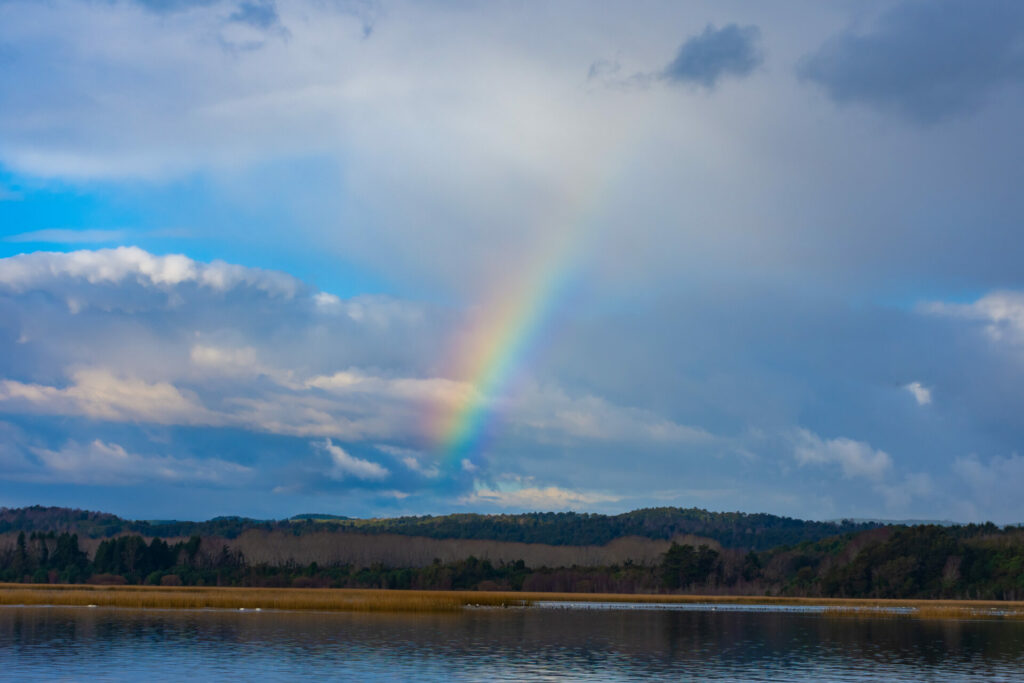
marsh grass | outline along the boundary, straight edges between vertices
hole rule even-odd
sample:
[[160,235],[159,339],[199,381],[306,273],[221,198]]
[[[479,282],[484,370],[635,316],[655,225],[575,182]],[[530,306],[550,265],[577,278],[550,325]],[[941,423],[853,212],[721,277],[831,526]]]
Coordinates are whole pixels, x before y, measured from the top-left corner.
[[[541,601],[647,603],[701,603],[750,605],[826,606],[826,616],[876,618],[879,614],[925,619],[1024,619],[1024,602],[929,600],[900,600],[651,594],[625,594],[394,590],[364,589],[112,586],[30,584],[0,584],[0,605],[52,605],[171,609],[255,609],[369,612],[455,612],[474,607],[526,607]],[[889,612],[903,607],[906,612]]]
[[475,606],[498,607],[524,606],[529,603],[518,595],[505,593],[376,590],[362,589],[288,589],[199,587],[99,586],[68,586],[0,584],[0,605],[53,605],[172,609],[254,609],[371,612],[452,612]]
[[[881,616],[909,618],[927,620],[973,620],[977,619],[1014,620],[1024,619],[1024,607],[1019,603],[994,603],[983,601],[965,601],[964,604],[952,604],[945,602],[941,604],[850,606],[830,606],[825,610],[826,616],[842,618],[871,618]],[[895,611],[893,607],[906,607],[905,611]]]

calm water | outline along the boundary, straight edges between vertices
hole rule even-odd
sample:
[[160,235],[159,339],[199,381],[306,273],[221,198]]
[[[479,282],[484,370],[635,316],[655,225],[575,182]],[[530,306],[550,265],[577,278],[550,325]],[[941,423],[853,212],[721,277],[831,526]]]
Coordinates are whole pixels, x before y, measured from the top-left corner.
[[146,611],[53,607],[0,609],[0,679],[212,680],[223,679],[293,680],[314,678],[372,680],[621,680],[642,679],[758,681],[770,680],[909,681],[1024,680],[1024,623],[981,621],[933,622],[891,617],[835,618],[816,613],[773,611],[531,608],[527,609],[472,610],[462,615],[373,615],[206,611]]

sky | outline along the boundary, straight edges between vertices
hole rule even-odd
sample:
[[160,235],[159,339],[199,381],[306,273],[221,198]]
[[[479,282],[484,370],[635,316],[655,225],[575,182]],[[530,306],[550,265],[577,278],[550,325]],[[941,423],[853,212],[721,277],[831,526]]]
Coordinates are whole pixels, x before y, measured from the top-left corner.
[[810,519],[865,518],[1024,522],[1024,191],[1024,4],[1013,0],[554,3],[334,0],[0,0],[0,506],[59,505],[107,511],[138,519],[275,518],[310,512],[357,516],[567,510],[613,513],[655,505],[771,513]]

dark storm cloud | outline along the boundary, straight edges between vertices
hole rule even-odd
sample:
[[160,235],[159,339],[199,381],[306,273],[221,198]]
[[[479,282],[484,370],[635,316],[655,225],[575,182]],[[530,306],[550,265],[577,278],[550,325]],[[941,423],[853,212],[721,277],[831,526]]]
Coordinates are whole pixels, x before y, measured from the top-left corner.
[[759,49],[760,30],[755,26],[740,26],[734,23],[718,29],[709,24],[701,34],[691,37],[682,44],[674,60],[666,66],[661,75],[665,79],[672,82],[698,84],[712,89],[723,76],[743,77],[748,75],[764,61]]
[[1021,83],[1024,79],[1024,4],[1008,0],[989,0],[968,3],[945,0],[936,2],[906,2],[882,15],[870,30],[861,32],[849,29],[829,39],[800,62],[797,73],[802,79],[819,85],[836,104],[858,103],[884,110],[893,110],[921,123],[932,123],[979,108],[992,93],[1008,85]]

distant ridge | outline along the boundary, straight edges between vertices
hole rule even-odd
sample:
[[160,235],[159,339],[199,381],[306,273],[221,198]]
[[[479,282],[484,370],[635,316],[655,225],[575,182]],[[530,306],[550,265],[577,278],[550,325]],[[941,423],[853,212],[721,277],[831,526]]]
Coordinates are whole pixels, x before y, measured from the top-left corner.
[[545,544],[559,546],[601,546],[619,538],[631,536],[665,541],[680,536],[694,536],[713,540],[723,547],[757,550],[817,541],[828,537],[878,528],[880,523],[843,520],[833,522],[807,521],[762,513],[712,512],[697,508],[647,508],[616,515],[567,512],[542,512],[515,514],[459,514],[369,519],[355,519],[333,514],[307,513],[283,520],[259,520],[236,516],[220,516],[205,522],[177,521],[131,521],[106,513],[55,507],[32,506],[24,508],[0,508],[0,533],[15,531],[68,531],[90,538],[107,538],[127,533],[166,538],[188,537],[194,535],[235,538],[248,529],[285,530],[298,535],[317,532],[351,532],[368,535],[387,534],[438,539],[482,540]]
[[870,518],[844,518],[840,519],[826,520],[832,523],[840,523],[846,521],[861,524],[875,524],[885,526],[925,526],[930,525],[951,527],[962,525],[960,523],[949,520],[906,519],[902,520],[894,519]]

